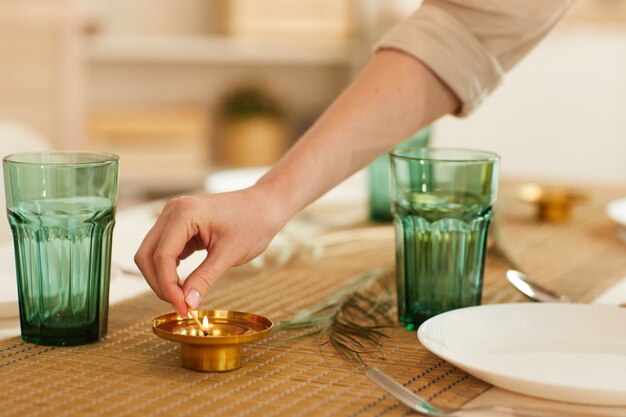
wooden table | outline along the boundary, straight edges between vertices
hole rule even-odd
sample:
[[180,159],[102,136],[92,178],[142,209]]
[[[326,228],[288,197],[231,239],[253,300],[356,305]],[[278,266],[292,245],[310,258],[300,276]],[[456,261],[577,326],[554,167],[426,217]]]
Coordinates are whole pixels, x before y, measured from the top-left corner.
[[[97,344],[67,348],[35,346],[14,338],[0,342],[0,415],[62,415],[73,416],[96,415],[197,415],[202,414],[226,416],[393,416],[409,414],[409,410],[370,382],[358,367],[348,363],[329,345],[321,346],[314,337],[286,342],[279,334],[246,349],[243,368],[233,372],[218,374],[192,372],[181,368],[178,345],[159,339],[152,334],[150,324],[152,318],[170,308],[150,293],[111,307],[108,336]],[[596,186],[587,188],[591,199],[576,208],[571,219],[561,225],[534,221],[533,207],[510,199],[513,186],[504,186],[500,201],[510,201],[502,211],[501,243],[509,254],[535,279],[580,301],[589,301],[626,275],[626,244],[616,237],[615,228],[605,216],[604,207],[607,202],[624,194],[626,187]],[[255,274],[242,270],[230,272],[210,294],[202,307],[241,310],[267,315],[275,320],[291,316],[295,311],[330,296],[360,272],[394,262],[393,230],[390,225],[368,225],[355,229],[333,232],[324,236],[325,250],[323,257],[313,262],[301,261]],[[457,408],[469,403],[531,403],[610,415],[626,415],[626,408],[585,407],[533,399],[494,388],[447,363],[421,347],[414,333],[397,328],[384,348],[385,359],[372,362],[407,387],[439,405]],[[486,268],[484,296],[485,303],[520,301],[524,299],[503,280],[504,272],[509,265],[501,258],[489,255]]]

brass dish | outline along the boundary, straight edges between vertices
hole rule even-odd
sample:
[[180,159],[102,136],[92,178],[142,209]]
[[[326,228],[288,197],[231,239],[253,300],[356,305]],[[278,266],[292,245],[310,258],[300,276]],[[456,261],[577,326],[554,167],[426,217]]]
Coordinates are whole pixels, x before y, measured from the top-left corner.
[[182,366],[187,369],[204,372],[223,372],[241,368],[242,360],[243,345],[261,340],[268,336],[273,326],[272,321],[266,317],[249,313],[225,310],[201,310],[197,312],[200,320],[207,319],[209,326],[205,330],[209,335],[203,336],[198,325],[190,318],[182,318],[176,313],[171,313],[159,316],[153,319],[152,326],[153,332],[158,336],[164,339],[181,343],[181,350]]
[[537,216],[539,219],[553,222],[559,222],[567,220],[570,216],[572,205],[578,202],[583,201],[587,198],[585,194],[577,190],[561,186],[547,186],[534,183],[528,183],[519,187],[517,191],[517,197],[521,200],[536,205],[537,209]]

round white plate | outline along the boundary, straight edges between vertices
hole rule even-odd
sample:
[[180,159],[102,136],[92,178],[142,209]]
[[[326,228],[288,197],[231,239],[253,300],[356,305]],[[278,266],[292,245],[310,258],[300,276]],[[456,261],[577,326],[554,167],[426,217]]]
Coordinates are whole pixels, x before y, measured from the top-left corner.
[[624,227],[626,227],[626,198],[620,198],[609,203],[606,208],[606,212],[609,218],[614,221],[620,224]]
[[618,237],[624,241],[626,241],[626,198],[622,198],[613,201],[608,204],[606,208],[606,212],[609,218],[621,226],[618,230]]
[[604,405],[626,405],[626,308],[601,305],[532,303],[486,305],[455,310],[430,318],[418,330],[418,338],[427,349],[469,373],[494,385],[520,393],[550,399],[578,403]]

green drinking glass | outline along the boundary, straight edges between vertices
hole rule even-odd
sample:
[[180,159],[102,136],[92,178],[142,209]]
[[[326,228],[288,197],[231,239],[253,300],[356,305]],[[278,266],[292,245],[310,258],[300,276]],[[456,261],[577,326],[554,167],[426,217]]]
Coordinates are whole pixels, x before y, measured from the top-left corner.
[[[389,155],[388,153],[381,156],[368,166],[369,198],[370,219],[373,221],[388,222],[392,221],[390,187],[390,168]],[[414,134],[404,141],[400,146],[409,146],[418,148],[427,146],[431,135],[431,127],[425,127]]]
[[493,153],[473,150],[400,147],[391,152],[392,206],[396,236],[397,294],[399,321],[409,330],[415,329],[428,318],[448,310],[480,304],[481,300],[488,228],[496,198],[498,178],[499,157]]
[[3,160],[4,179],[8,217],[13,236],[17,277],[21,333],[24,341],[45,345],[76,345],[97,341],[107,333],[108,307],[112,236],[117,199],[119,157],[111,154],[82,152],[45,152],[41,153],[23,153],[6,156]]

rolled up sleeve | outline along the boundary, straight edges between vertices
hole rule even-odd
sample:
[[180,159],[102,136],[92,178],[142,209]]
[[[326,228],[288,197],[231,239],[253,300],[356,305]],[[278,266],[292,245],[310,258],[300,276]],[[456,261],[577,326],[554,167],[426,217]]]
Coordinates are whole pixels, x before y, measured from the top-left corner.
[[430,68],[459,98],[461,106],[457,114],[462,116],[471,113],[501,82],[505,73],[523,58],[554,26],[576,1],[573,0],[425,0],[420,8],[409,17],[394,27],[374,46],[375,50],[388,49],[400,50],[418,59]]

